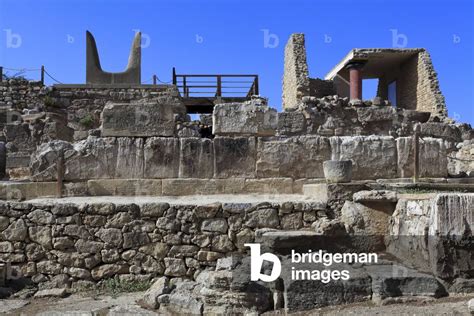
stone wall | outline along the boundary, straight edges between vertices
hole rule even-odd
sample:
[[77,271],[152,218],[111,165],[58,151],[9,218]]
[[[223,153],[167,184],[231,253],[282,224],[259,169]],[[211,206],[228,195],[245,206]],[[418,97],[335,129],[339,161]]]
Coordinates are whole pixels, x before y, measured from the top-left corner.
[[447,110],[444,97],[441,92],[438,79],[429,54],[425,49],[419,49],[416,54],[411,57],[401,65],[400,69],[394,69],[383,77],[379,79],[379,85],[377,95],[385,99],[387,98],[387,94],[388,84],[396,79],[397,89],[397,106],[405,109],[429,112],[434,116],[442,118],[447,117]]
[[48,87],[42,85],[41,81],[30,81],[23,79],[11,79],[0,82],[0,108],[5,107],[18,110],[41,108],[43,104],[43,97],[48,93],[49,89]]
[[[390,136],[325,137],[319,136],[294,136],[285,138],[265,137],[235,137],[219,136],[212,139],[191,137],[187,138],[163,137],[135,138],[91,137],[73,145],[66,142],[53,142],[40,147],[31,165],[34,181],[52,181],[56,179],[57,151],[62,150],[65,154],[65,180],[72,181],[95,179],[153,179],[186,178],[217,179],[240,178],[246,179],[265,178],[290,178],[294,179],[323,178],[322,165],[324,160],[337,159],[351,159],[354,164],[353,179],[387,179],[410,175],[413,165],[412,149],[409,141],[402,138],[396,139]],[[446,148],[442,140],[425,138],[421,151],[421,174],[427,178],[447,175]]]
[[215,266],[217,260],[231,253],[246,253],[245,243],[253,243],[258,229],[275,229],[296,230],[310,227],[324,212],[319,205],[307,202],[286,202],[274,203],[263,202],[259,203],[218,203],[207,205],[171,205],[167,203],[131,204],[120,205],[110,204],[52,204],[0,203],[0,262],[11,263],[9,278],[29,277],[34,283],[40,283],[40,288],[69,286],[73,282],[97,282],[117,275],[124,280],[148,280],[159,275],[174,277],[192,277],[207,267]]
[[166,95],[179,96],[175,87],[171,85],[144,85],[115,87],[96,85],[54,85],[50,95],[52,102],[64,108],[67,108],[68,116],[68,125],[75,130],[75,139],[77,140],[86,138],[88,134],[88,130],[100,127],[100,116],[104,107],[107,102],[112,101],[120,103],[126,103],[135,100],[140,100],[154,98]]
[[291,108],[295,108],[303,96],[309,96],[309,76],[306,58],[305,39],[304,34],[298,33],[291,35],[285,47],[284,67],[283,86],[283,101],[282,105],[283,109]]

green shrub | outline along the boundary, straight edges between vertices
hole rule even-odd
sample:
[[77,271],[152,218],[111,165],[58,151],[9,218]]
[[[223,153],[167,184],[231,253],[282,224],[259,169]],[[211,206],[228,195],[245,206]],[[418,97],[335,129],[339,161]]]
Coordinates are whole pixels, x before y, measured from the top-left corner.
[[93,128],[94,126],[95,121],[93,117],[89,114],[87,114],[87,115],[80,119],[79,123],[83,126],[87,128]]

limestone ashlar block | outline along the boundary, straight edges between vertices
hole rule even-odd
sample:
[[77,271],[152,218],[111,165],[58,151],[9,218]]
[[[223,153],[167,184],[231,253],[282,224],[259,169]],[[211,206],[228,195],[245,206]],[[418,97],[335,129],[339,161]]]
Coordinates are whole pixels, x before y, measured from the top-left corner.
[[90,195],[95,196],[108,196],[112,195],[135,196],[160,196],[162,191],[161,179],[98,179],[87,181],[87,188]]
[[156,137],[151,137],[146,140],[144,148],[144,178],[174,178],[178,177],[179,171],[180,142],[178,138]]
[[216,105],[213,112],[213,135],[228,135],[267,136],[271,136],[275,134],[278,122],[278,115],[276,109],[271,108],[263,103],[259,104],[254,100],[241,103],[228,103]]
[[188,138],[180,138],[179,172],[179,178],[212,178],[214,173],[214,148],[212,139],[190,137]]
[[[110,138],[89,138],[74,145],[74,150],[65,152],[65,170],[64,179],[67,181],[82,180],[106,178],[114,178],[118,159],[118,150],[117,139],[109,137]],[[57,174],[53,173],[53,177],[55,178]],[[57,161],[53,160],[55,166]]]
[[390,136],[343,136],[341,137],[330,137],[329,141],[331,145],[332,155],[331,160],[352,160],[353,164],[352,178],[355,180],[384,179],[395,178],[397,174],[397,156],[396,143],[394,138]]
[[300,135],[305,133],[307,128],[306,119],[304,115],[301,111],[295,111],[291,112],[284,112],[278,113],[278,135],[285,135],[289,136],[294,135]]
[[289,178],[267,178],[265,179],[246,179],[245,184],[243,189],[243,193],[256,194],[293,194],[293,179]]
[[299,137],[292,137],[284,139],[260,138],[258,143],[257,176],[262,178],[279,177],[290,177],[294,179],[305,178],[324,178],[322,162],[331,158],[331,150],[328,138],[317,136],[301,136]]
[[[446,143],[444,140],[435,138],[426,137],[420,140],[419,153],[420,164],[419,167],[419,177],[446,177],[448,173],[448,163]],[[403,178],[412,177],[414,174],[414,146],[412,137],[401,137],[396,140],[398,155],[397,162],[398,172],[398,176]]]
[[241,178],[219,179],[205,179],[190,178],[186,179],[162,179],[162,194],[165,196],[179,196],[184,195],[207,194],[231,194],[242,193],[245,185],[245,179]]
[[183,114],[184,107],[177,98],[167,97],[163,97],[155,100],[144,102],[122,103],[107,103],[102,113],[102,136],[112,136],[119,137],[123,136],[130,137],[174,136],[175,132],[175,114]]
[[256,158],[257,154],[256,141],[255,137],[216,137],[214,140],[214,154],[215,158],[214,163],[214,178],[220,178],[241,177],[248,178],[255,178],[256,168]]

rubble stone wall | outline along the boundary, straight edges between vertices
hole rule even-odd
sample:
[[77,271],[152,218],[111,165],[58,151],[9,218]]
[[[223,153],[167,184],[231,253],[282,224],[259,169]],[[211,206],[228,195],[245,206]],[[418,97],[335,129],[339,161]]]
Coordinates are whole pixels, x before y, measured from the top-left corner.
[[36,107],[41,107],[43,103],[43,98],[49,89],[39,81],[31,81],[20,79],[11,79],[0,82],[0,107],[6,107],[17,110],[28,109],[33,109]]
[[125,87],[109,87],[97,85],[96,86],[78,85],[55,85],[50,94],[53,102],[67,109],[68,115],[68,125],[75,130],[75,139],[83,139],[87,137],[87,131],[94,128],[98,128],[100,124],[100,116],[106,103],[110,101],[125,103],[135,100],[140,100],[158,97],[165,95],[178,95],[176,88],[170,85],[144,85]]
[[207,205],[171,205],[167,203],[133,204],[118,205],[112,204],[36,204],[16,203],[0,203],[0,262],[11,263],[10,278],[28,277],[43,287],[66,287],[72,282],[94,282],[118,275],[122,280],[148,280],[158,275],[174,277],[193,277],[195,273],[215,264],[218,259],[233,253],[247,253],[244,243],[252,243],[259,229],[273,229],[296,230],[310,226],[321,216],[326,216],[322,207],[310,202],[250,203],[218,203]]
[[285,47],[284,67],[283,86],[283,108],[296,108],[302,97],[309,95],[309,76],[306,58],[305,39],[303,34],[292,34]]

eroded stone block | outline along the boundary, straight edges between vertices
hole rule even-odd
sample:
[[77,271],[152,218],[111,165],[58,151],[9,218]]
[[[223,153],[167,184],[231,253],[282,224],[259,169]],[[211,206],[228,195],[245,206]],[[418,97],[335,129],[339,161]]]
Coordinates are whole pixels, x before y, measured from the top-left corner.
[[214,140],[214,154],[215,158],[214,175],[217,178],[242,177],[255,178],[256,153],[256,140],[252,137],[216,137]]

